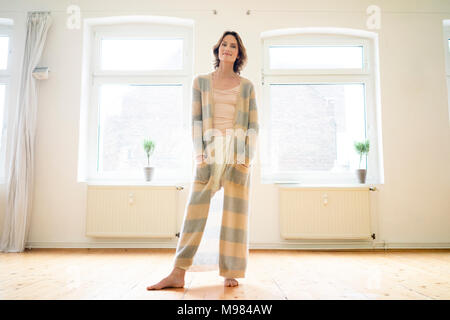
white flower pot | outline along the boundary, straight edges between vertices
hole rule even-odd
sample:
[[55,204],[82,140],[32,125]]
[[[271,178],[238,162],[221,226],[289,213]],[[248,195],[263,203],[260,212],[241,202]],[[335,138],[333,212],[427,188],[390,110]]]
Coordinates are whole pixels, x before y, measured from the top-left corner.
[[145,182],[146,181],[151,181],[153,177],[155,168],[151,166],[148,166],[144,167]]
[[366,180],[366,169],[357,169],[356,172],[359,182],[364,184]]

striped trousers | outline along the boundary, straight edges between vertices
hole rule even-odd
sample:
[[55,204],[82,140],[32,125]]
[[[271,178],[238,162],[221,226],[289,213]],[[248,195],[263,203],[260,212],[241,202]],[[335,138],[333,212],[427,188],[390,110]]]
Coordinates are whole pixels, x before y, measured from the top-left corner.
[[211,199],[220,188],[224,188],[223,208],[219,247],[219,275],[228,278],[244,278],[248,259],[248,225],[250,174],[250,169],[244,165],[231,163],[233,148],[230,141],[223,136],[222,143],[217,144],[223,146],[223,152],[215,152],[216,157],[212,163],[204,163],[197,165],[195,175],[185,213],[179,240],[177,246],[174,263],[174,267],[178,267],[187,270],[192,266],[193,260],[201,241],[208,216]]

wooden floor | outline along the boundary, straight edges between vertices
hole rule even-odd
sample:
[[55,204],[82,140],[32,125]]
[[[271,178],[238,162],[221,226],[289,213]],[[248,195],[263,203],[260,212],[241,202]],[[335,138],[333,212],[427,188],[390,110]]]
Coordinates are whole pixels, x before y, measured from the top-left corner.
[[19,253],[0,253],[0,299],[195,299],[252,299],[256,300],[277,299],[434,299],[442,300],[450,298],[450,250],[327,251],[307,250],[251,250],[246,279],[239,279],[239,286],[232,288],[223,286],[223,278],[219,276],[218,270],[205,272],[187,272],[185,280],[185,288],[154,291],[147,291],[146,288],[169,274],[175,249],[34,249]]

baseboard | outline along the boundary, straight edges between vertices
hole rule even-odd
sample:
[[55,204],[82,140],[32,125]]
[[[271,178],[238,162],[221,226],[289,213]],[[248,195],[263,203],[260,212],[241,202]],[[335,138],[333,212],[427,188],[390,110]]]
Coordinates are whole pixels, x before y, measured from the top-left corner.
[[115,242],[107,241],[103,242],[98,241],[94,242],[27,242],[25,247],[28,248],[176,248],[177,243],[168,241],[166,242],[129,242],[131,241],[123,242]]
[[[357,241],[328,241],[324,242],[317,242],[319,241],[309,242],[305,241],[301,242],[258,243],[249,243],[249,249],[264,249],[299,250],[303,249],[314,250],[332,250],[345,249],[349,250],[356,249],[381,249],[385,250],[392,249],[450,249],[450,243],[409,243],[393,242],[389,243],[385,242]],[[176,249],[177,242],[27,242],[25,247],[28,248],[171,248]]]
[[404,243],[394,242],[390,243],[382,242],[372,242],[368,241],[364,242],[344,242],[336,241],[334,242],[329,241],[325,242],[297,242],[263,243],[256,243],[250,244],[250,249],[292,249],[325,250],[360,249],[380,249],[384,250],[393,249],[450,249],[450,243]]

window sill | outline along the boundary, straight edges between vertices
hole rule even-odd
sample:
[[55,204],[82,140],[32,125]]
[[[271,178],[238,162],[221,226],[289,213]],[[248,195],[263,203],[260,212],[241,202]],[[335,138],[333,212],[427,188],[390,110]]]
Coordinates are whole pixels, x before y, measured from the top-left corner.
[[130,180],[126,180],[122,181],[116,180],[111,181],[109,180],[89,180],[84,183],[91,186],[153,186],[160,187],[158,186],[165,187],[177,187],[181,185],[187,184],[190,182],[176,181],[150,181]]
[[360,188],[364,189],[372,187],[374,187],[378,184],[367,183],[361,184],[363,183],[352,183],[342,184],[338,183],[330,184],[326,184],[322,183],[318,184],[296,183],[276,182],[272,183],[279,187],[286,188]]

